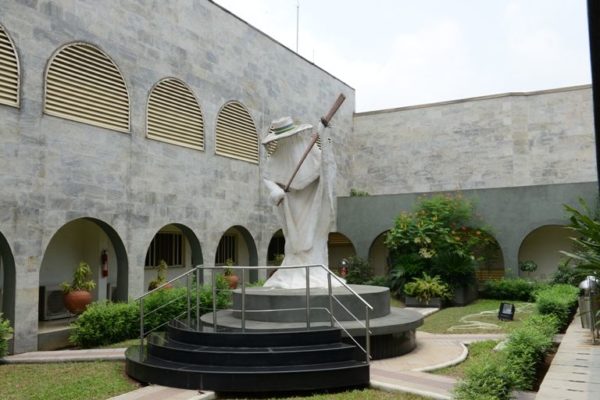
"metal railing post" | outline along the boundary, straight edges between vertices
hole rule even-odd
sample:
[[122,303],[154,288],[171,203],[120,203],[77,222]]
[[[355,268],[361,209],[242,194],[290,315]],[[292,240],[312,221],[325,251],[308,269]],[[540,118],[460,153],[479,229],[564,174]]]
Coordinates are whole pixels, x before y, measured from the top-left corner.
[[329,303],[329,307],[330,321],[331,327],[334,327],[333,303],[332,285],[331,278],[331,273],[329,270],[327,274],[328,282],[328,289]]
[[140,300],[140,359],[142,359],[143,352],[144,332],[144,300],[142,297]]
[[189,275],[190,274],[186,275],[187,299],[187,324],[188,328],[191,328],[191,288]]
[[242,332],[245,332],[245,311],[246,313],[245,304],[245,279],[246,271],[242,269],[241,284],[241,309],[242,307],[241,314],[241,324]]
[[370,362],[370,333],[369,312],[369,308],[365,306],[365,323],[366,331],[365,338],[366,344],[365,342],[366,354],[366,361],[368,365]]
[[212,297],[213,319],[213,331],[217,333],[217,319],[216,298],[217,292],[216,283],[215,268],[213,268],[212,271]]
[[200,331],[200,299],[199,295],[200,291],[200,269],[196,267],[196,320],[196,331]]
[[309,266],[305,266],[306,284],[306,319],[307,329],[310,329],[310,277]]

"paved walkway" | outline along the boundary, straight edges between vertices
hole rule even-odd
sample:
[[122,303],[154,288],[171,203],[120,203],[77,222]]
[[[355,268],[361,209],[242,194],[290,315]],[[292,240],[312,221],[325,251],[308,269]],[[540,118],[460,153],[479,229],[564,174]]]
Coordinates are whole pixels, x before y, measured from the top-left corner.
[[[453,378],[424,372],[455,364],[465,359],[468,353],[465,345],[474,341],[503,339],[504,335],[494,334],[460,334],[446,335],[417,332],[417,348],[407,355],[390,359],[373,361],[371,365],[371,385],[382,390],[413,393],[436,399],[450,399],[451,390],[457,381]],[[562,399],[566,400],[593,399],[600,399],[600,344],[592,347],[590,331],[581,329],[578,317],[571,325],[564,336],[553,363],[536,397],[535,393],[522,392],[517,394],[517,399],[535,399],[544,400]],[[9,363],[28,363],[103,360],[124,360],[124,349],[100,349],[96,350],[68,350],[25,353],[6,357],[5,361]],[[113,400],[206,400],[214,398],[214,393],[193,391],[162,387],[153,385],[113,398]]]

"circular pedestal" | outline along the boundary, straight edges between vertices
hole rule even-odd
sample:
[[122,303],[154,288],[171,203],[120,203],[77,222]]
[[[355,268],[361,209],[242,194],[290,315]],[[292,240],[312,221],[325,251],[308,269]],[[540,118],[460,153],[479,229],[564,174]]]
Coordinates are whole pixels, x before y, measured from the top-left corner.
[[[212,313],[204,314],[201,318],[203,324],[212,326],[216,318],[217,329],[236,330],[257,331],[267,331],[296,330],[302,329],[332,326],[329,310],[329,298],[327,289],[311,289],[310,312],[306,311],[306,291],[302,289],[247,288],[245,294],[244,314],[242,319],[242,301],[241,290],[235,290],[233,297],[233,310],[220,310],[215,317]],[[374,310],[369,312],[369,319],[371,352],[374,359],[389,358],[407,353],[416,348],[415,331],[423,322],[423,316],[416,311],[390,307],[390,294],[388,288],[376,286],[358,285],[349,286],[373,306]],[[344,329],[343,336],[350,335],[364,345],[366,333],[365,326],[365,306],[360,300],[343,288],[335,288],[333,294],[335,298],[332,305],[333,313],[338,322],[334,325]],[[358,319],[351,317],[348,311],[352,312]],[[346,338],[351,343],[352,339]]]

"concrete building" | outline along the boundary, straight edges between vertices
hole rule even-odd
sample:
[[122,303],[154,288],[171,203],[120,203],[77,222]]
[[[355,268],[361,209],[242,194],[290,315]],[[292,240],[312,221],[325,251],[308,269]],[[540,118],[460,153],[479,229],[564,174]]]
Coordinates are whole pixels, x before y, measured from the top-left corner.
[[[143,294],[159,260],[166,258],[174,275],[196,264],[213,265],[231,257],[238,265],[267,265],[281,247],[281,237],[260,178],[267,151],[257,144],[273,119],[288,114],[300,121],[316,122],[340,92],[348,98],[336,115],[330,145],[338,163],[337,181],[338,209],[336,232],[330,238],[330,264],[352,253],[370,258],[377,271],[384,272],[386,256],[380,239],[400,210],[412,207],[417,193],[460,190],[479,197],[479,206],[501,247],[505,269],[514,269],[519,258],[536,258],[550,235],[560,248],[564,240],[562,202],[573,203],[579,195],[592,199],[596,193],[590,87],[579,87],[525,94],[511,94],[366,113],[354,113],[354,89],[210,1],[179,0],[153,7],[145,2],[74,0],[0,0],[0,182],[4,189],[0,195],[0,308],[14,326],[14,353],[37,349],[40,321],[64,316],[56,305],[57,285],[70,278],[79,260],[91,264],[98,284],[94,298],[123,300]],[[347,197],[352,187],[370,192],[370,197]],[[557,261],[549,256],[542,262],[544,275]],[[107,252],[108,277],[102,275],[102,252]]]

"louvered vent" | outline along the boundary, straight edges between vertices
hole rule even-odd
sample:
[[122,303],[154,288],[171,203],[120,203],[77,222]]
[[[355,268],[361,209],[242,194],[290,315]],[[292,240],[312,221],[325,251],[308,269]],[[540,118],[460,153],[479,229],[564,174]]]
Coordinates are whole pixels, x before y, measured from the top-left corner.
[[123,78],[119,70],[106,54],[91,45],[79,43],[67,46],[58,52],[49,65],[46,78],[46,87],[45,110],[47,114],[124,132],[129,132],[129,95]]
[[0,28],[0,104],[3,104],[18,107],[19,103],[19,66],[15,48],[11,40],[1,25]]
[[243,105],[237,102],[230,102],[223,107],[218,116],[216,127],[216,152],[217,154],[242,160],[258,164],[258,137],[255,125],[250,115]]
[[[277,140],[275,140],[270,142],[265,146],[266,148],[266,150],[269,156],[273,154],[277,148]],[[268,134],[272,134],[272,130],[269,130]]]
[[203,127],[203,117],[198,102],[189,88],[182,82],[176,79],[170,78],[158,83],[151,92],[148,103],[147,120],[147,136],[150,138],[203,151],[204,146]]
[[328,244],[331,245],[338,245],[336,246],[345,245],[352,245],[352,242],[344,235],[340,233],[336,232],[330,232],[328,238]]

